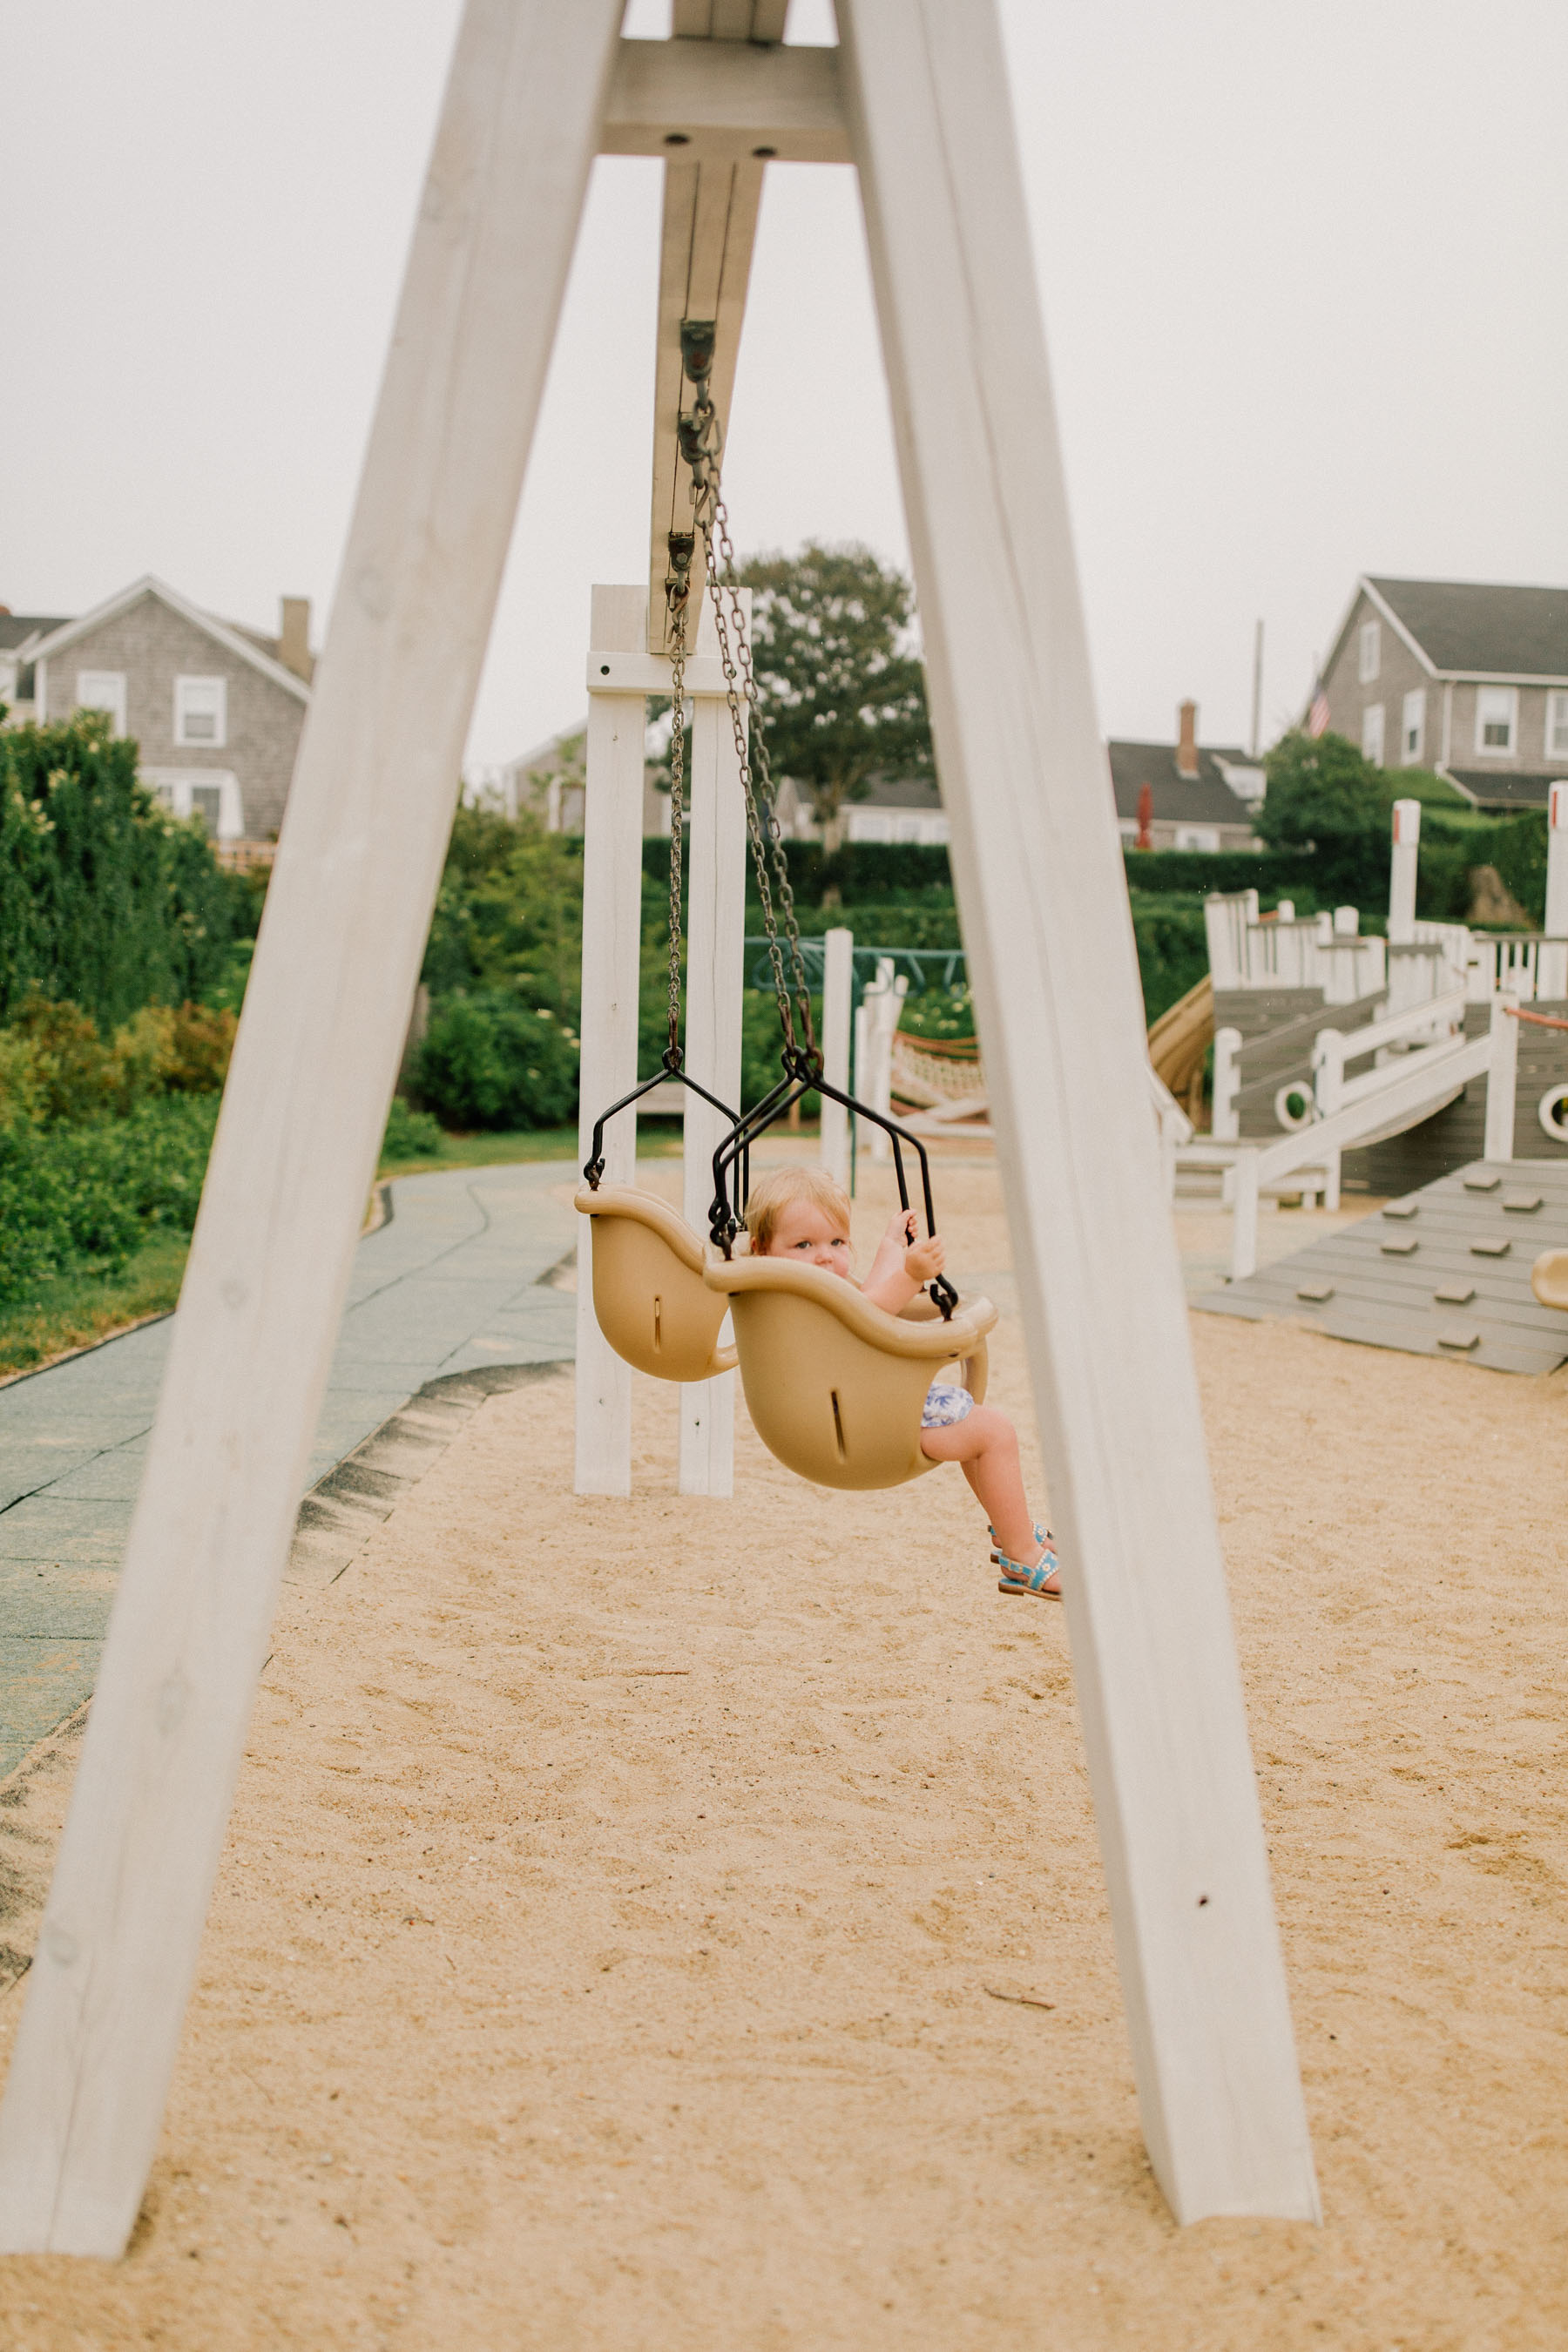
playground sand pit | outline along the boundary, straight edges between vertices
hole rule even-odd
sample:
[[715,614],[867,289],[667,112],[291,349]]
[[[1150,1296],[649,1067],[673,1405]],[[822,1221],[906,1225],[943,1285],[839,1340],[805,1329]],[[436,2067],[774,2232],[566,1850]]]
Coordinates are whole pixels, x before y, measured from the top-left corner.
[[[559,1370],[489,1402],[333,1588],[284,1596],[147,2203],[126,2262],[0,2263],[0,2344],[7,2347],[1559,2347],[1568,2331],[1562,2221],[1568,2175],[1561,1524],[1567,1386],[1338,1345],[1288,1327],[1193,1320],[1327,2223],[1171,2222],[1142,2150],[1059,1608],[997,1596],[977,1513],[956,1471],[885,1496],[827,1496],[793,1482],[742,1428],[732,1506],[675,1493],[673,1395],[639,1387],[633,1505],[571,1496],[572,1378]],[[0,1937],[27,1949],[74,1750],[68,1738],[10,1787],[0,1853],[16,1889]],[[1006,1267],[995,1173],[968,1162],[945,1171],[943,1210],[959,1272]],[[994,1397],[1027,1419],[1020,1334],[1006,1319],[994,1344]]]

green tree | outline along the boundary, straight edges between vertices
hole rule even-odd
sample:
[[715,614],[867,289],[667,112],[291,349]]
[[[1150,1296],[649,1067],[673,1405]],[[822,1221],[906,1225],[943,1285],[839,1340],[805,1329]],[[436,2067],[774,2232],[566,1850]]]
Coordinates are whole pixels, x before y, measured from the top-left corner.
[[741,583],[753,589],[753,641],[767,752],[775,779],[791,778],[808,795],[830,851],[840,845],[846,803],[864,796],[874,775],[929,776],[933,769],[922,664],[911,648],[913,598],[911,583],[858,544],[829,547],[809,541],[796,556],[771,554],[749,560],[740,571]]
[[1339,897],[1367,908],[1386,897],[1392,804],[1397,793],[1386,772],[1369,763],[1348,739],[1331,731],[1315,740],[1298,729],[1285,734],[1266,756],[1267,796],[1254,821],[1255,830],[1271,849],[1312,855],[1315,887],[1321,901]]
[[233,935],[242,927],[249,895],[240,881],[219,871],[200,825],[170,820],[138,779],[136,744],[112,736],[104,713],[82,710],[62,724],[0,730],[0,1020],[12,1018],[32,992],[74,1002],[102,1024],[116,1025],[147,1003],[175,1003],[202,997],[223,973]]

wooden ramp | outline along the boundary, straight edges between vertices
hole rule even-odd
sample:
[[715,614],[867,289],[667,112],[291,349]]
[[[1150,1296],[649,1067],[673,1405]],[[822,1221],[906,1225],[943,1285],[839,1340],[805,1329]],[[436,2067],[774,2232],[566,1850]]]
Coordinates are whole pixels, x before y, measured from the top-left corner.
[[1542,1307],[1531,1292],[1531,1265],[1542,1249],[1568,1247],[1568,1161],[1473,1162],[1295,1255],[1197,1300],[1200,1309],[1255,1319],[1280,1318],[1304,1322],[1335,1338],[1412,1352],[1448,1356],[1491,1370],[1532,1374],[1554,1371],[1568,1357],[1568,1312]]

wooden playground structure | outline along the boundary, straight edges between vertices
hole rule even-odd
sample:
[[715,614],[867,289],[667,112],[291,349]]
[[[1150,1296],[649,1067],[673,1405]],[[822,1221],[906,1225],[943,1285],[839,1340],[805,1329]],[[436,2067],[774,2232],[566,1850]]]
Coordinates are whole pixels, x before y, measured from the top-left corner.
[[[1175,2216],[1318,2216],[1318,2200],[1179,1276],[1150,1115],[1140,992],[1105,774],[994,0],[838,0],[839,46],[782,47],[784,0],[676,0],[675,38],[621,39],[622,0],[467,0],[188,1269],[144,1481],[0,2116],[0,2249],[116,2256],[134,2222],[156,2142],[353,1254],[397,1066],[452,815],[458,770],[588,177],[596,152],[666,159],[650,585],[597,591],[591,641],[583,1094],[589,1105],[635,1081],[637,859],[626,812],[640,798],[643,704],[672,681],[661,596],[679,514],[681,328],[698,320],[713,332],[713,394],[722,415],[740,338],[752,222],[766,162],[849,162],[857,168],[926,640],[930,704],[1066,1592],[1078,1691],[1141,2111],[1153,2170]],[[737,755],[719,709],[721,666],[693,645],[685,675],[693,699],[693,963],[688,1060],[722,1102],[739,1013]],[[622,1493],[625,1364],[581,1324],[578,1483]],[[681,1432],[682,1476],[721,1486],[711,1382],[693,1389]],[[631,1175],[630,1119],[610,1143],[610,1179]]]

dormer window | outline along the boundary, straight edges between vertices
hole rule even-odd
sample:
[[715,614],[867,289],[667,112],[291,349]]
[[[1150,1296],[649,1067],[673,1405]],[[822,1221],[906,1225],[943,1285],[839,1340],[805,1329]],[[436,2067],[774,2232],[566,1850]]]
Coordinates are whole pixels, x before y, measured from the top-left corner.
[[1359,634],[1359,678],[1362,685],[1376,681],[1380,672],[1381,646],[1381,628],[1378,620],[1373,619],[1362,624]]
[[1515,751],[1517,740],[1517,689],[1511,687],[1482,687],[1478,688],[1475,750],[1479,757],[1511,757]]
[[222,748],[226,742],[226,681],[222,677],[182,676],[175,679],[174,740],[178,746],[194,748]]

